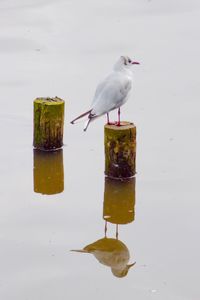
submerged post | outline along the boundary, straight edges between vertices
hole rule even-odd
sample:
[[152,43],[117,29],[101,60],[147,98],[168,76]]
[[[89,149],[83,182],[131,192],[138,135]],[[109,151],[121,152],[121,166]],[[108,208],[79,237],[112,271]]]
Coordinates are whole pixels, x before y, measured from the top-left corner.
[[56,97],[54,98],[38,98],[34,100],[34,137],[33,144],[35,148],[42,150],[55,150],[61,148],[63,145],[63,137],[64,115],[64,109],[65,101],[57,97]]
[[105,154],[105,175],[112,178],[129,178],[134,176],[136,172],[136,127],[133,123],[125,122],[121,122],[121,126],[113,125],[105,125],[104,130]]

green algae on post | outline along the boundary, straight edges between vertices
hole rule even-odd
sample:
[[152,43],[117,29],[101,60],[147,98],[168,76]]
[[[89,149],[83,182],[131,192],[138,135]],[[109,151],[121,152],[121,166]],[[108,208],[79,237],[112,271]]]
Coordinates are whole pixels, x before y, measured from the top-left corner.
[[54,98],[36,98],[34,101],[34,137],[33,144],[35,148],[42,150],[55,150],[61,148],[63,145],[63,138],[64,116],[65,101],[57,97],[56,97]]
[[105,125],[104,130],[105,155],[105,175],[112,178],[129,178],[134,176],[136,172],[136,128],[134,124],[127,122],[121,122],[121,126],[111,125]]

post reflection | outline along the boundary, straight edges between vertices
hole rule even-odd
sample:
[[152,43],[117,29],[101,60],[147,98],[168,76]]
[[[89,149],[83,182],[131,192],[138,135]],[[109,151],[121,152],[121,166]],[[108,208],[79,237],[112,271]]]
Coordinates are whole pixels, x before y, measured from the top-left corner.
[[[104,237],[86,246],[80,250],[73,250],[71,251],[82,253],[86,253],[93,254],[97,261],[102,264],[110,268],[113,275],[119,278],[125,277],[130,269],[136,263],[129,263],[130,257],[129,250],[125,243],[119,240],[119,226],[123,224],[127,224],[133,222],[135,217],[135,213],[134,209],[135,205],[135,177],[125,181],[117,181],[106,177],[105,180],[104,203],[103,208],[103,218],[105,221],[104,233]],[[108,238],[108,222],[114,224],[115,224],[115,238]]]
[[105,179],[104,203],[103,212],[103,216],[104,220],[114,224],[127,224],[133,222],[135,217],[135,209],[134,211],[135,203],[135,178],[131,178],[127,180],[123,181],[119,180],[115,180],[107,177]]
[[51,195],[60,193],[64,191],[64,178],[63,155],[63,150],[61,149],[57,151],[49,152],[42,151],[40,150],[34,149],[34,167],[33,171],[34,175],[34,192],[43,194],[47,195]]

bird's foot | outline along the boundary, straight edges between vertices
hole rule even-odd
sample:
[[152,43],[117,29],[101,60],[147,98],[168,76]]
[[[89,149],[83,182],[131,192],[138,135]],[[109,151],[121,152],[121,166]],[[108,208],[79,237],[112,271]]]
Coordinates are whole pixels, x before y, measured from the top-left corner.
[[108,122],[107,125],[113,125],[118,126],[122,126],[121,122],[117,121],[113,122]]
[[107,125],[116,125],[116,122],[107,122]]

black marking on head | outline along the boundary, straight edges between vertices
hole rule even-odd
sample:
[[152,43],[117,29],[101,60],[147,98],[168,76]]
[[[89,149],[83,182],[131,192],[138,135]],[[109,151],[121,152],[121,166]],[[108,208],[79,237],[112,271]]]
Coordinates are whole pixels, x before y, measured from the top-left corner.
[[122,59],[124,64],[127,65],[126,61],[126,57],[125,56],[121,56]]
[[121,56],[123,60],[124,65],[128,65],[132,63],[131,59],[127,56]]
[[128,65],[128,61],[126,55],[124,58],[124,64],[127,65]]

